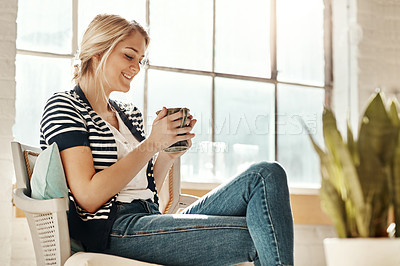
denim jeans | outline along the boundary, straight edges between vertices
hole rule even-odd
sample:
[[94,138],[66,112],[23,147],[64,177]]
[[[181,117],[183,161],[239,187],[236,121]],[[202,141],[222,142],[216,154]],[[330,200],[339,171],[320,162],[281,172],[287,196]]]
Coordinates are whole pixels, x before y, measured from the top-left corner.
[[131,203],[118,205],[117,217],[112,229],[109,241],[109,248],[102,252],[164,265],[232,265],[247,261],[254,261],[254,265],[293,265],[293,224],[286,175],[282,167],[277,163],[269,163],[263,162],[254,165],[244,172],[228,182],[218,187],[198,200],[179,214],[161,215],[156,205],[150,201],[136,200]]

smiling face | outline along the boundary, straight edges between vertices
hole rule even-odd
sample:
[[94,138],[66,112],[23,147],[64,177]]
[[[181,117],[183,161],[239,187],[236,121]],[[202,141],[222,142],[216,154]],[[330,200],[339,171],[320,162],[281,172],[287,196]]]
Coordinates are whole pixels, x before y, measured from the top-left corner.
[[130,83],[134,77],[139,73],[140,69],[140,63],[144,58],[146,49],[146,45],[145,38],[138,32],[134,32],[128,36],[128,37],[117,44],[109,56],[106,63],[104,73],[105,77],[109,84],[108,88],[104,88],[109,90],[108,93],[111,93],[113,91],[128,92],[130,88]]

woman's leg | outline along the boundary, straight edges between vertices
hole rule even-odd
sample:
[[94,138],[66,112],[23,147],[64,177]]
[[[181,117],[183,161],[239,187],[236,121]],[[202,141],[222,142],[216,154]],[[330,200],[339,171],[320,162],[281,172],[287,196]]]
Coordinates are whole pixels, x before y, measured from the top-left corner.
[[209,193],[183,211],[183,213],[190,214],[223,215],[221,216],[245,216],[248,228],[255,245],[261,265],[293,265],[293,223],[286,174],[282,167],[277,163],[270,163],[264,162],[253,165],[246,171],[226,184],[222,185]]
[[[257,261],[257,253],[246,225],[245,217],[227,217],[191,214],[162,215],[152,214],[151,208],[147,207],[147,213],[132,214],[131,211],[135,209],[128,204],[119,216],[114,224],[109,241],[109,248],[100,252],[166,265],[183,265],[187,266],[194,265],[232,265],[247,261]],[[146,201],[140,203],[149,205]]]

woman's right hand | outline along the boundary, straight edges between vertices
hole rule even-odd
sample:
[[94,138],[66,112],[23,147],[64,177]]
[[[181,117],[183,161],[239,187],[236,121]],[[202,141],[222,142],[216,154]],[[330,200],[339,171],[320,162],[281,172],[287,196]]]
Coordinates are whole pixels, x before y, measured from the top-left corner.
[[167,110],[164,106],[153,122],[151,132],[148,140],[155,147],[157,151],[160,151],[179,141],[192,139],[196,135],[193,133],[189,133],[192,131],[194,123],[190,123],[192,119],[191,118],[190,114],[188,114],[188,118],[186,120],[186,124],[189,125],[182,128],[179,128],[182,122],[181,118],[183,117],[183,112],[181,111],[167,116]]

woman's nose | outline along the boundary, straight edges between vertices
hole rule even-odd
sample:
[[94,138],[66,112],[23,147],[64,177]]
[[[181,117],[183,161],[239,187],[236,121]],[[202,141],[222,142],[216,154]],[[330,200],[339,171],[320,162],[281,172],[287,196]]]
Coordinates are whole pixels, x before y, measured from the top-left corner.
[[136,62],[130,65],[130,69],[136,73],[138,73],[140,70],[140,66],[138,62]]

